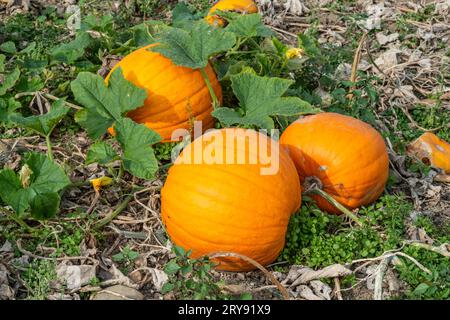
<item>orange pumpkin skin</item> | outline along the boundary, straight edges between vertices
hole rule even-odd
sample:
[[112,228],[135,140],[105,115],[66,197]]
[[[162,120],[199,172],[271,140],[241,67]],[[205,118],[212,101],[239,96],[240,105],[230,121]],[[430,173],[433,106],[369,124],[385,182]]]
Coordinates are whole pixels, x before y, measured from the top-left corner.
[[[129,81],[138,86],[147,90],[147,98],[142,107],[127,113],[128,117],[138,123],[142,123],[159,133],[162,137],[164,142],[172,141],[171,136],[175,129],[191,129],[193,120],[202,121],[203,130],[213,127],[214,121],[211,115],[213,109],[211,96],[200,71],[175,65],[171,60],[158,53],[146,50],[156,45],[152,44],[134,51],[125,57],[114,67],[106,78],[106,83],[111,74],[116,68],[121,67],[124,77]],[[207,65],[206,71],[218,100],[222,103],[222,92],[220,84],[211,66]],[[108,132],[113,133],[111,127]]]
[[244,13],[258,13],[258,8],[255,3],[251,0],[221,0],[214,5],[210,10],[208,14],[205,19],[211,25],[224,26],[226,21],[213,13],[218,10],[225,11],[234,11]]
[[[389,163],[386,145],[381,135],[369,125],[354,118],[334,113],[321,113],[302,118],[291,124],[281,136],[280,143],[288,147],[291,156],[297,168],[303,187],[314,179],[320,181],[322,189],[347,208],[354,209],[372,203],[380,196],[383,191],[389,175]],[[340,212],[326,200],[314,194],[314,198],[320,208],[331,213],[340,214]]]
[[426,132],[416,140],[408,146],[408,154],[412,155],[429,164],[436,168],[443,170],[445,174],[450,174],[450,144],[440,138],[434,134],[430,132]]
[[[167,178],[161,193],[161,213],[166,229],[173,243],[188,250],[192,249],[192,257],[196,258],[215,252],[233,252],[245,255],[264,265],[273,262],[284,247],[285,235],[290,217],[300,206],[301,200],[300,182],[295,167],[286,150],[280,147],[278,143],[264,135],[249,129],[228,128],[209,132],[195,140],[185,148],[169,171]],[[262,175],[260,169],[264,167],[265,159],[243,164],[211,164],[212,156],[205,151],[213,144],[206,141],[213,133],[224,139],[237,136],[248,141],[245,145],[225,141],[214,153],[234,160],[256,154],[248,143],[257,141],[270,149],[272,145],[279,152],[279,156],[274,157],[275,161],[279,161],[279,169],[275,175]],[[255,267],[238,258],[216,258],[212,261],[219,263],[216,269],[232,271],[251,270]],[[207,154],[195,164],[184,163],[179,159],[193,159],[198,150]]]

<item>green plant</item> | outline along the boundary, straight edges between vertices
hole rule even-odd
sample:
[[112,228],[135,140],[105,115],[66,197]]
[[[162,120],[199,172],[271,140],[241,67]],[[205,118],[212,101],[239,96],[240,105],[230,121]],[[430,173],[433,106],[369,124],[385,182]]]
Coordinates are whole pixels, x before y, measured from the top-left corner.
[[49,294],[52,292],[51,283],[56,280],[56,276],[55,263],[50,260],[34,260],[27,268],[22,274],[23,280],[28,290],[26,299],[31,300],[46,300]]
[[191,299],[202,300],[206,299],[210,300],[225,299],[229,297],[222,293],[219,284],[213,278],[210,272],[213,267],[213,265],[208,258],[190,259],[191,251],[186,251],[182,248],[174,245],[173,250],[176,256],[176,257],[168,262],[163,270],[169,277],[169,281],[165,283],[161,291],[164,294],[172,292],[181,299]]

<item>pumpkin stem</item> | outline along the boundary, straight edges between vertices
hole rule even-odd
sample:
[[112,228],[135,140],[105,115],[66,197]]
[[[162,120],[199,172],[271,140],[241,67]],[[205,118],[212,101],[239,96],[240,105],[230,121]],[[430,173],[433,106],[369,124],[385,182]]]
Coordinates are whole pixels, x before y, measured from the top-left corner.
[[331,195],[322,190],[322,183],[318,178],[314,177],[308,177],[305,181],[305,187],[306,191],[304,193],[305,195],[314,194],[318,195],[322,197],[352,220],[356,222],[359,226],[363,225],[362,221],[352,212],[333,198]]
[[213,108],[215,109],[219,106],[219,102],[217,97],[215,93],[211,83],[207,74],[205,68],[200,68],[200,71],[205,82],[205,83],[207,86],[211,96],[213,104]]

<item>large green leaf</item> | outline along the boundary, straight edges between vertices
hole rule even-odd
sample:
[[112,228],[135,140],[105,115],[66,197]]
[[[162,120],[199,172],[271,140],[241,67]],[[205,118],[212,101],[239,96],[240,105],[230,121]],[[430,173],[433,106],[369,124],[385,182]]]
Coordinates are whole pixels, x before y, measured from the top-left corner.
[[4,169],[0,171],[0,196],[3,202],[8,205],[21,217],[31,206],[31,214],[35,217],[40,219],[53,216],[57,212],[59,205],[59,197],[58,192],[70,183],[70,181],[62,169],[43,154],[37,153],[31,153],[26,155],[24,166],[27,166],[27,177],[22,179],[27,182],[23,184],[20,176],[10,169]]
[[51,110],[47,113],[42,115],[35,116],[25,117],[19,114],[14,114],[10,116],[10,120],[24,127],[31,129],[44,136],[48,136],[53,130],[62,118],[69,112],[70,108],[66,107],[64,100],[58,100],[53,103]]
[[25,162],[32,171],[31,182],[29,187],[35,190],[37,194],[51,192],[57,192],[65,187],[70,184],[70,180],[60,166],[59,166],[48,158],[46,155],[38,153],[29,153],[26,158]]
[[13,115],[17,114],[16,110],[20,108],[21,106],[20,102],[17,101],[12,97],[8,99],[8,100],[0,98],[0,123],[6,123],[10,121],[10,117]]
[[106,133],[107,129],[113,125],[114,120],[104,117],[98,113],[95,109],[90,110],[86,109],[83,109],[76,112],[74,117],[76,122],[81,126],[86,129],[89,136],[93,139],[99,139],[102,135]]
[[127,118],[126,117],[115,125],[116,137],[123,150],[123,154],[122,158],[124,167],[127,171],[140,178],[147,179],[153,179],[158,168],[158,163],[151,145],[161,141],[160,135],[152,130],[141,124],[138,124]]
[[67,43],[62,44],[52,50],[51,54],[54,59],[69,64],[73,63],[84,55],[86,49],[92,44],[93,40],[90,35],[86,32],[81,31],[76,35],[75,39]]
[[225,31],[233,32],[236,36],[241,37],[254,37],[258,36],[263,37],[270,37],[274,35],[271,29],[264,25],[261,15],[257,13],[253,14],[249,14],[243,15],[230,12],[225,13],[233,18],[229,20],[230,21]]
[[0,73],[0,96],[4,95],[7,91],[8,90],[13,87],[19,78],[20,76],[20,71],[18,67],[17,67],[10,73],[5,74],[1,75]]
[[102,141],[97,142],[90,146],[90,148],[87,154],[86,160],[86,164],[90,164],[96,162],[100,164],[106,164],[114,160],[118,159],[118,155],[117,154],[110,144],[108,144]]
[[60,201],[60,197],[58,193],[54,192],[50,192],[46,193],[38,194],[30,201],[31,215],[32,217],[39,220],[53,218],[59,211]]
[[308,103],[297,97],[282,97],[293,82],[287,79],[263,77],[256,75],[253,70],[247,68],[239,74],[231,76],[232,88],[236,96],[239,100],[243,115],[230,108],[219,108],[214,111],[213,115],[226,125],[240,124],[243,125],[255,125],[261,128],[270,129],[274,128],[274,123],[271,117],[277,115],[288,116],[309,113],[314,113],[319,112]]
[[24,211],[29,208],[29,200],[32,190],[24,189],[22,187],[21,181],[14,171],[10,169],[4,169],[0,171],[0,196],[3,202],[11,207],[18,215],[22,215]]
[[211,56],[229,49],[235,44],[236,38],[233,33],[227,32],[220,28],[215,28],[209,25],[204,20],[200,20],[192,23],[188,29],[184,29],[171,27],[167,27],[158,38],[159,45],[151,48],[148,50],[158,52],[170,59],[177,65],[188,67],[193,69],[197,69],[206,67]]
[[107,86],[104,80],[100,76],[86,72],[81,72],[76,79],[70,84],[76,100],[86,108],[83,111],[78,113],[75,119],[81,125],[86,128],[90,136],[95,138],[99,137],[99,133],[111,126],[114,121],[119,121],[127,111],[133,110],[143,105],[147,95],[146,90],[138,87],[127,81],[123,76],[121,69],[117,68],[112,74],[109,80],[109,86]]

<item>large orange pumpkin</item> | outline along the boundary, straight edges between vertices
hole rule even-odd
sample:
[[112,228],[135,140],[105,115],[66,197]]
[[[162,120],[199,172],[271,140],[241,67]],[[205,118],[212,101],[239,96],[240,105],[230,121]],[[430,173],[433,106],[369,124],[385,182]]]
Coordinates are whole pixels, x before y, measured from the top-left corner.
[[214,13],[218,10],[225,11],[233,11],[243,13],[258,13],[258,8],[255,3],[251,0],[221,0],[216,3],[210,10],[208,14],[205,19],[209,24],[213,25],[224,26],[226,21]]
[[[381,135],[369,125],[357,119],[347,116],[334,113],[321,113],[302,118],[291,124],[281,136],[280,143],[288,147],[291,156],[297,168],[304,189],[314,182],[341,204],[350,209],[373,203],[383,191],[388,178],[389,170],[389,161],[386,146]],[[337,214],[341,212],[319,195],[314,195],[313,197],[321,209]]]
[[[200,71],[175,65],[171,60],[158,53],[149,51],[153,44],[137,50],[126,56],[114,67],[106,78],[106,82],[114,70],[120,66],[126,79],[134,84],[147,90],[148,95],[143,106],[128,113],[127,116],[139,123],[143,123],[160,134],[165,142],[171,141],[172,132],[177,129],[191,129],[193,120],[202,121],[203,129],[213,128],[214,122],[211,113],[213,109],[211,96]],[[222,92],[220,84],[211,66],[207,65],[206,71],[214,91],[220,102],[222,101]]]
[[[266,266],[277,258],[285,243],[285,235],[290,217],[300,206],[301,198],[300,182],[295,167],[286,150],[280,148],[278,143],[265,135],[249,129],[228,128],[209,132],[195,140],[185,148],[168,172],[168,176],[161,193],[161,210],[163,222],[172,241],[177,245],[192,251],[192,257],[196,258],[215,252],[232,252],[245,255]],[[234,271],[252,270],[253,266],[237,258],[216,258],[218,269]],[[271,166],[276,169],[278,163],[278,170],[268,173],[263,171]],[[267,157],[265,152],[263,148],[268,148]]]

